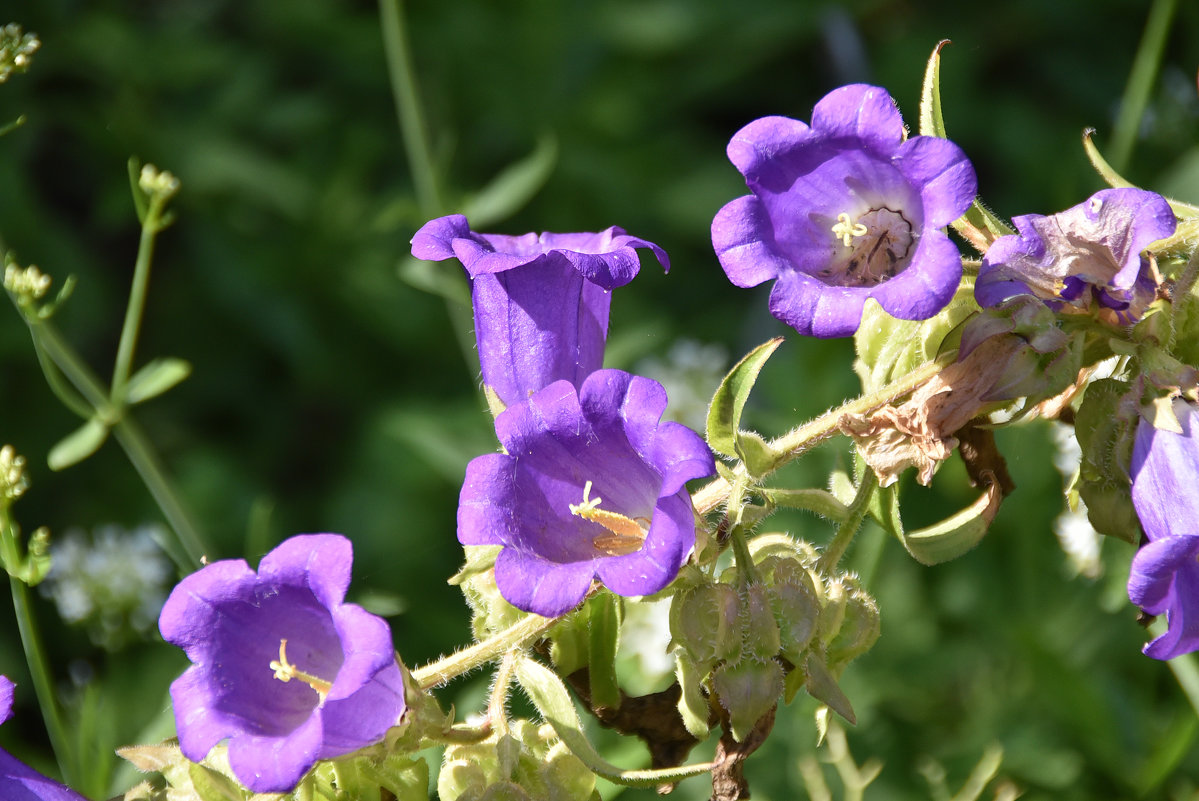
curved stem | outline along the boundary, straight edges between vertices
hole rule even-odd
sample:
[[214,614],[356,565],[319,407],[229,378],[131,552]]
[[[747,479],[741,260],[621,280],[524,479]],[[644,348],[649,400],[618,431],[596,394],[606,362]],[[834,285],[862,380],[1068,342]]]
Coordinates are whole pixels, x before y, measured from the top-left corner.
[[483,641],[413,671],[412,675],[421,689],[428,689],[445,683],[452,679],[486,663],[493,661],[509,650],[527,645],[557,623],[559,619],[530,614],[508,628]]
[[[770,442],[769,449],[780,454],[759,479],[787,464],[807,450],[837,432],[841,418],[848,414],[865,414],[893,401],[910,392],[939,372],[957,356],[951,352],[923,365],[877,391],[856,398],[800,426]],[[700,515],[710,512],[728,499],[731,486],[725,478],[718,478],[696,491],[692,501]],[[734,470],[735,479],[745,475],[744,465],[738,465]]]
[[855,496],[849,507],[848,515],[839,527],[833,538],[823,552],[819,560],[819,569],[822,574],[830,575],[837,565],[860,528],[866,514],[870,501],[879,485],[873,470],[865,468]]

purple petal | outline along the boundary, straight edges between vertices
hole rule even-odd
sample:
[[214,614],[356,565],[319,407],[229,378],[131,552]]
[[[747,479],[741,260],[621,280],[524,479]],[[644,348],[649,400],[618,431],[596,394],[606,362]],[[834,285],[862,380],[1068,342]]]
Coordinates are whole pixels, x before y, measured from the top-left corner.
[[791,271],[781,275],[772,289],[769,306],[771,314],[797,330],[800,334],[825,338],[851,335],[859,327],[867,293],[862,288],[829,286],[804,273]]
[[512,548],[504,548],[497,558],[495,568],[497,586],[505,599],[517,608],[546,617],[556,617],[566,613],[582,602],[591,583],[595,568],[590,562],[554,563],[527,552],[522,552]]
[[170,689],[180,747],[184,755],[193,762],[199,762],[206,758],[211,749],[231,733],[241,729],[241,720],[235,715],[228,714],[218,706],[218,700],[213,695],[214,684],[208,670],[199,666],[192,666],[171,684]]
[[1193,405],[1177,398],[1172,407],[1183,432],[1179,434],[1154,428],[1149,422],[1143,420],[1139,423],[1134,443],[1131,469],[1133,502],[1139,519],[1150,540],[1199,535],[1199,445],[1194,435],[1199,434],[1196,424],[1199,413]]
[[512,512],[515,507],[516,467],[518,461],[502,454],[486,454],[472,460],[467,466],[457,514],[457,534],[459,542],[465,545],[489,545],[500,544],[506,540],[501,532],[508,534],[518,528]]
[[342,602],[351,579],[352,545],[347,538],[333,534],[295,535],[282,543],[262,559],[258,571],[260,580],[271,581],[294,586],[308,586],[324,607],[331,608]]
[[404,712],[404,691],[400,667],[393,662],[374,674],[353,694],[343,699],[327,701],[321,712],[324,730],[324,743],[321,758],[335,757],[361,748],[365,741],[382,741],[390,728],[398,723]]
[[715,471],[714,457],[707,445],[694,431],[678,423],[668,421],[659,425],[653,453],[648,458],[663,475],[663,482],[659,493],[664,497],[678,493],[688,481],[713,475]]
[[253,597],[255,575],[243,560],[221,560],[207,566],[202,570],[186,577],[174,588],[160,612],[159,624],[160,632],[165,640],[183,649],[192,660],[202,659],[210,644],[212,631],[220,617],[220,606],[228,602],[248,600]]
[[748,194],[725,205],[717,214],[712,223],[712,235],[713,247],[721,265],[732,284],[744,288],[751,287],[776,277],[790,268],[789,263],[776,252],[772,243],[773,229],[766,207],[758,197]]
[[918,243],[912,261],[920,265],[920,269],[909,269],[870,291],[870,297],[874,297],[891,316],[906,320],[928,319],[938,313],[954,295],[962,276],[962,264],[960,252],[946,234],[940,230],[930,229],[925,231]]
[[[1174,589],[1176,574],[1192,562],[1199,551],[1199,537],[1168,537],[1148,543],[1138,550],[1132,562],[1128,587],[1130,600],[1150,614],[1163,614],[1176,600]],[[1199,596],[1194,601],[1199,604]]]
[[663,589],[675,578],[694,546],[694,519],[690,497],[683,492],[660,499],[654,511],[651,525],[643,547],[634,553],[600,560],[595,569],[601,581],[614,593],[625,596],[647,596]]
[[14,699],[15,684],[6,676],[0,675],[0,724],[6,722],[12,715],[12,710]]
[[244,735],[231,738],[228,748],[228,756],[231,769],[241,782],[249,789],[259,793],[290,792],[320,757],[323,735],[322,722],[320,716],[313,716],[284,737]]
[[734,134],[729,143],[726,151],[729,159],[746,178],[748,182],[760,184],[771,183],[770,175],[775,173],[778,159],[793,150],[795,146],[813,138],[808,126],[801,121],[779,116],[769,116],[753,121]]
[[928,136],[917,136],[903,143],[896,154],[895,163],[913,184],[921,186],[921,196],[926,225],[938,228],[946,226],[958,219],[968,209],[977,193],[977,180],[973,167],[963,151],[955,144],[947,140]]
[[812,129],[823,137],[852,137],[860,140],[880,152],[891,152],[903,142],[904,128],[902,117],[891,96],[882,88],[861,84],[855,84],[842,87],[832,91],[815,105],[812,116]]

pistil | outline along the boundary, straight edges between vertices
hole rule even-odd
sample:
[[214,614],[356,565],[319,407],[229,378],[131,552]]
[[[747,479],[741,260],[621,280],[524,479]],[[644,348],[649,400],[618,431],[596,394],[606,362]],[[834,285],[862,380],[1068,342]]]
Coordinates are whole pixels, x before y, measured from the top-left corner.
[[287,639],[280,639],[279,660],[272,660],[268,666],[274,671],[274,678],[286,683],[296,679],[308,685],[318,694],[322,703],[325,699],[332,686],[331,682],[322,679],[299,669],[288,661],[286,651]]

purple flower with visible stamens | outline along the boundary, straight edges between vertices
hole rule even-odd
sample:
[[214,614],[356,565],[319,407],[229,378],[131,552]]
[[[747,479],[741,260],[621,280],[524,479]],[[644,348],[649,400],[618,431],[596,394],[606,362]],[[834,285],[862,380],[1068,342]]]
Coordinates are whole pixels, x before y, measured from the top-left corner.
[[930,318],[946,305],[961,281],[961,254],[942,229],[967,211],[978,189],[974,169],[960,148],[948,140],[925,136],[905,137],[904,123],[890,95],[882,88],[858,84],[835,89],[815,105],[811,125],[785,117],[766,117],[750,123],[734,135],[727,148],[728,157],[744,176],[752,193],[724,205],[712,223],[712,241],[722,267],[735,286],[750,287],[775,278],[770,298],[770,313],[803,334],[824,337],[846,336],[858,330],[866,298],[874,298],[891,316],[910,320]]
[[177,584],[163,608],[159,623],[163,638],[183,649],[194,664],[170,685],[181,751],[190,760],[200,762],[217,743],[228,738],[228,763],[240,781],[255,792],[289,792],[318,760],[335,758],[380,741],[405,712],[403,682],[386,621],[342,600],[351,578],[352,548],[348,539],[332,533],[294,536],[263,557],[256,574],[243,560],[223,560],[208,565]]
[[579,387],[586,376],[602,367],[612,289],[629,283],[641,268],[636,248],[649,248],[666,271],[670,259],[660,247],[615,227],[596,233],[502,235],[473,233],[464,215],[456,214],[428,221],[412,238],[412,255],[423,260],[459,259],[471,279],[475,326],[483,380],[507,406],[524,401],[532,393],[561,378]]
[[1148,542],[1142,546],[1133,559],[1128,586],[1130,600],[1151,615],[1167,614],[1168,630],[1145,647],[1144,652],[1153,658],[1167,659],[1199,649],[1199,438],[1199,408],[1181,399],[1174,399],[1173,412],[1181,428],[1181,433],[1156,428],[1146,420],[1139,421],[1132,456],[1132,500]]
[[990,307],[1018,294],[1032,294],[1056,309],[1066,306],[1089,309],[1093,301],[1111,311],[1118,323],[1136,322],[1154,297],[1156,289],[1151,258],[1144,250],[1153,242],[1173,235],[1177,222],[1167,201],[1159,194],[1131,187],[1101,190],[1082,203],[1052,216],[1032,214],[1012,218],[1019,234],[999,237],[985,253],[975,287],[975,296],[980,305]]
[[[52,780],[20,761],[4,750],[0,748],[0,797],[6,801],[87,801],[82,796],[69,788]],[[11,717],[14,697],[14,683],[5,676],[0,675],[0,725]]]
[[495,566],[496,583],[504,598],[518,608],[548,617],[562,615],[581,603],[596,576],[611,591],[624,596],[643,596],[662,590],[674,579],[696,543],[694,510],[684,482],[714,474],[714,457],[701,437],[681,424],[659,421],[668,401],[664,390],[656,381],[615,370],[601,370],[590,375],[577,390],[566,380],[554,383],[496,417],[496,431],[506,453],[482,455],[468,463],[458,511],[458,539],[465,545],[502,545]]

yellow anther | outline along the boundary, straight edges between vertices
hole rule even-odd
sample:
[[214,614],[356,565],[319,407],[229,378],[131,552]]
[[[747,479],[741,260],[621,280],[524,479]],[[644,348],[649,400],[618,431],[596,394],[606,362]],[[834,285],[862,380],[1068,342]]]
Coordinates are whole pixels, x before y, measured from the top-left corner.
[[273,677],[285,683],[290,682],[293,678],[299,680],[308,685],[317,692],[322,703],[332,687],[332,683],[300,670],[288,661],[286,654],[287,639],[280,639],[279,660],[272,660],[268,665],[274,672]]
[[852,223],[848,213],[842,212],[837,217],[837,222],[831,229],[832,233],[839,237],[845,246],[851,246],[855,237],[865,236],[869,230],[867,226],[861,223]]
[[612,534],[595,536],[592,543],[598,549],[610,555],[622,555],[634,552],[640,549],[646,537],[646,529],[638,521],[621,514],[597,508],[603,499],[589,497],[593,482],[587,481],[584,486],[582,504],[569,504],[569,509],[572,514],[598,524]]

